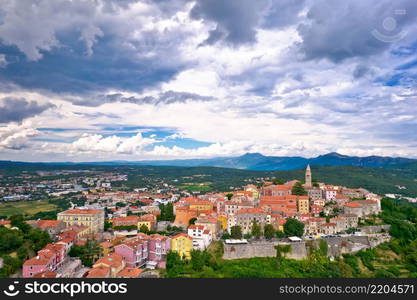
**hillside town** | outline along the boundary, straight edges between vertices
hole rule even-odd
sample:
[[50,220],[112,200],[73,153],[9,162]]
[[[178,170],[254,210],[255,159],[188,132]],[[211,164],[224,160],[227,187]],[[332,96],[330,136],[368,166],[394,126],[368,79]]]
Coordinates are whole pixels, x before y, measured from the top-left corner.
[[[261,185],[248,184],[241,189],[223,193],[181,194],[165,189],[150,192],[145,188],[137,188],[130,192],[113,190],[111,186],[112,179],[125,180],[124,174],[108,174],[105,180],[92,180],[92,187],[79,190],[79,197],[86,199],[82,206],[72,205],[70,209],[57,213],[56,219],[37,219],[24,221],[32,227],[40,229],[48,233],[52,242],[24,262],[20,276],[26,278],[124,278],[159,277],[159,270],[166,269],[168,252],[176,252],[184,260],[190,259],[193,250],[206,251],[215,240],[224,244],[224,259],[258,256],[273,256],[275,250],[256,250],[257,245],[271,249],[278,243],[294,244],[294,252],[306,241],[326,240],[330,248],[340,247],[339,252],[331,250],[333,254],[354,252],[389,240],[386,226],[372,224],[372,220],[381,212],[381,196],[362,188],[353,189],[314,181],[311,168],[307,165],[304,183],[296,180],[281,183],[277,180],[263,181]],[[292,236],[284,235],[286,222],[295,222],[302,225],[302,233]],[[86,266],[77,254],[77,249],[90,249],[91,266]],[[13,229],[11,220],[0,220],[0,225]],[[289,254],[290,258],[300,259],[304,250],[300,250],[298,254]]]

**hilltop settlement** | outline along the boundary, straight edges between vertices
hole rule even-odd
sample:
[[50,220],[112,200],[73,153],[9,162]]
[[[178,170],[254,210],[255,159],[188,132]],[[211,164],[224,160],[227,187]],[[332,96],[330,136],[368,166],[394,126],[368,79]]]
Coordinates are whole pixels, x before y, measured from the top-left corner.
[[[304,183],[297,180],[282,182],[276,179],[265,180],[258,184],[248,184],[242,188],[222,193],[211,192],[200,194],[181,192],[167,185],[152,190],[140,187],[130,191],[121,191],[112,187],[112,181],[127,181],[127,174],[107,174],[99,179],[94,179],[88,174],[82,180],[87,183],[92,180],[93,187],[81,188],[74,182],[64,190],[61,182],[49,187],[47,182],[38,183],[37,188],[48,188],[53,197],[70,193],[83,201],[71,203],[71,207],[49,218],[39,218],[23,221],[31,227],[47,233],[49,240],[45,246],[25,258],[23,265],[13,276],[29,278],[81,277],[96,278],[124,278],[157,277],[167,266],[167,257],[171,253],[177,253],[182,260],[189,260],[193,251],[209,249],[213,243],[222,243],[224,259],[276,256],[276,245],[289,245],[286,257],[299,260],[307,257],[311,247],[319,246],[321,240],[326,242],[328,248],[327,255],[331,259],[345,253],[354,253],[363,249],[372,248],[390,239],[389,226],[375,223],[375,218],[381,211],[381,197],[363,188],[355,189],[313,181],[311,168],[307,165]],[[0,225],[12,230],[21,230],[14,225],[15,220],[4,218]],[[16,202],[22,200],[8,194],[4,200]]]

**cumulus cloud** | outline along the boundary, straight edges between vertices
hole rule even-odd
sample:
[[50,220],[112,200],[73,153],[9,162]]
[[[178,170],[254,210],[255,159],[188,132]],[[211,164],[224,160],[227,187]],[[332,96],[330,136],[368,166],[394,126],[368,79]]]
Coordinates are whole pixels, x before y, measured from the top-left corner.
[[0,149],[5,149],[20,150],[26,148],[29,144],[30,138],[36,136],[40,132],[30,126],[26,125],[20,125],[10,124],[4,127],[0,127]]
[[152,144],[156,142],[156,140],[151,138],[144,138],[141,133],[137,133],[136,135],[128,138],[119,137],[114,135],[106,137],[98,134],[84,134],[78,139],[71,144],[70,150],[74,152],[86,152],[90,153],[99,152],[119,154],[136,154],[140,150],[147,146]]
[[[168,1],[159,0],[31,1],[4,0],[0,9],[0,95],[1,119],[10,122],[33,122],[2,146],[1,156],[25,160],[30,153],[34,159],[74,160],[182,158],[239,155],[249,151],[271,155],[293,155],[312,156],[334,151],[350,154],[416,155],[416,56],[415,34],[416,2],[412,0],[352,1],[265,0],[257,1],[182,0]],[[393,44],[379,40],[371,33],[374,29],[385,35],[406,31],[408,35]],[[154,128],[155,132],[136,135],[142,128]],[[128,133],[110,129],[115,125],[130,129]],[[395,14],[395,9],[404,9],[406,14]],[[58,109],[47,110],[47,105],[55,105]],[[391,15],[396,23],[385,21]],[[37,128],[56,128],[47,132]],[[170,127],[169,133],[157,132]],[[17,101],[3,100],[11,97]]]
[[39,104],[35,101],[29,101],[23,98],[5,97],[0,100],[0,123],[19,122],[27,118],[32,117],[41,113],[48,109],[55,107],[53,103]]

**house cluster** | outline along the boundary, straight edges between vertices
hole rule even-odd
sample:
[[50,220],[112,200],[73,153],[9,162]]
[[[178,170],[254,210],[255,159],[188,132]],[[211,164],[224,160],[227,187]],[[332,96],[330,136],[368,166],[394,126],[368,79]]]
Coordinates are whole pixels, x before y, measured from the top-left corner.
[[25,261],[23,265],[23,277],[75,277],[77,272],[82,268],[81,261],[78,259],[69,258],[68,253],[73,245],[83,245],[89,239],[101,239],[103,234],[104,224],[104,214],[103,210],[86,209],[72,209],[58,214],[57,220],[30,220],[26,222],[33,227],[46,231],[55,242],[38,251],[37,255]]
[[[276,230],[283,231],[283,226],[288,218],[295,218],[305,224],[305,235],[330,235],[342,232],[358,226],[359,219],[380,213],[381,209],[380,201],[381,197],[362,188],[356,189],[319,183],[312,184],[311,166],[307,166],[303,187],[307,195],[293,195],[294,187],[300,184],[296,179],[282,184],[275,184],[266,181],[260,189],[253,185],[246,185],[243,190],[220,194],[208,194],[197,197],[186,197],[175,203],[176,225],[186,227],[194,220],[193,224],[203,226],[202,228],[211,230],[213,239],[217,238],[222,230],[230,232],[232,227],[239,226],[243,234],[250,234],[254,221],[262,227],[270,223]],[[202,245],[203,243],[195,241],[194,244]],[[210,228],[206,225],[210,224]]]
[[[306,169],[304,185],[295,180],[280,184],[266,182],[260,187],[250,184],[241,189],[226,193],[210,193],[202,195],[181,197],[171,194],[150,194],[143,190],[132,192],[117,192],[101,191],[85,193],[89,205],[79,208],[75,208],[59,213],[56,221],[47,220],[27,221],[30,225],[47,231],[55,242],[38,251],[37,255],[24,263],[23,277],[54,277],[79,276],[108,278],[127,277],[141,277],[144,269],[164,268],[168,251],[175,251],[183,258],[190,258],[192,250],[206,250],[212,241],[219,239],[224,232],[231,233],[233,227],[239,226],[243,234],[251,234],[254,222],[263,228],[270,223],[275,230],[282,231],[288,218],[295,218],[304,224],[305,235],[331,235],[344,232],[357,227],[361,218],[378,214],[381,210],[381,197],[361,188],[355,189],[318,183],[313,184],[310,166]],[[68,252],[73,244],[81,245],[91,238],[101,241],[102,254],[98,256],[91,269],[82,268],[81,263],[68,257]],[[169,236],[155,233],[166,223],[157,221],[160,213],[158,203],[173,202],[174,222],[167,224],[182,229],[181,233],[176,232]],[[105,220],[112,224],[113,231],[109,232],[104,231]],[[304,193],[295,192],[302,187]]]
[[68,254],[72,246],[81,242],[83,237],[82,234],[85,229],[84,227],[76,226],[65,226],[64,222],[57,220],[40,220],[38,221],[28,221],[27,223],[32,226],[43,230],[47,232],[55,242],[47,245],[42,249],[38,251],[36,256],[25,261],[23,265],[23,277],[27,278],[29,277],[44,278],[67,277],[65,278],[75,277],[77,271],[81,269],[82,265],[80,260],[76,258],[70,258]]

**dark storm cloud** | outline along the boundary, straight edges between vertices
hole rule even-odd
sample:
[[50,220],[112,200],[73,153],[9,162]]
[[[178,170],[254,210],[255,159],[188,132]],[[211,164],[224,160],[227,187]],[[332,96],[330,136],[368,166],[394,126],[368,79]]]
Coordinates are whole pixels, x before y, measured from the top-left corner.
[[[178,47],[179,41],[184,40],[185,32],[165,30],[161,32],[157,30],[142,30],[139,38],[134,37],[143,27],[140,14],[128,22],[119,16],[129,13],[129,5],[136,1],[112,1],[108,0],[96,1],[69,1],[61,0],[51,1],[41,0],[25,1],[5,0],[8,5],[0,7],[0,53],[6,55],[8,62],[7,66],[0,68],[0,81],[18,84],[21,88],[54,92],[81,94],[89,92],[117,89],[131,91],[140,91],[145,87],[149,88],[169,80],[186,66],[181,59]],[[149,15],[156,19],[169,17],[177,11],[183,1],[178,1],[176,5],[157,3],[158,6],[149,8]]]
[[[343,1],[333,1],[319,0],[314,2],[307,14],[307,22],[305,22],[298,27],[298,31],[303,40],[300,46],[301,51],[305,54],[306,59],[319,59],[326,58],[335,62],[339,62],[345,59],[353,57],[365,57],[380,53],[389,48],[392,44],[374,36],[373,31],[377,31],[381,36],[390,38],[401,37],[403,31],[406,32],[408,26],[415,23],[417,15],[417,2],[414,0],[408,0],[392,1],[388,0],[380,1],[365,0]],[[390,17],[394,19],[395,24],[392,28],[388,26],[384,26],[384,22]],[[404,14],[396,14],[396,10],[403,10]]]
[[298,19],[298,15],[305,5],[306,1],[304,0],[281,0],[279,1],[271,1],[267,11],[261,23],[262,27],[269,28],[278,28],[287,26],[292,25],[296,23]]
[[356,66],[352,74],[355,79],[358,79],[363,77],[370,72],[370,68],[369,67],[365,65],[360,64]]
[[85,97],[71,101],[75,104],[86,106],[98,106],[107,103],[113,103],[117,102],[139,104],[149,104],[158,105],[162,104],[183,103],[187,101],[211,101],[215,99],[213,97],[203,96],[196,94],[192,93],[169,91],[161,93],[157,97],[152,96],[138,97],[125,97],[121,94],[117,93],[105,95],[101,95],[89,97]]
[[6,98],[0,99],[0,123],[19,122],[27,118],[32,117],[41,113],[50,108],[56,107],[51,103],[40,105],[34,101],[27,101],[26,99],[22,98],[4,97]]
[[46,53],[41,60],[34,62],[27,62],[21,53],[12,47],[3,47],[3,50],[14,56],[21,58],[6,68],[0,68],[0,77],[2,81],[15,83],[23,88],[37,90],[44,90],[59,93],[72,93],[79,94],[101,90],[116,89],[135,91],[140,91],[144,88],[154,86],[169,79],[182,69],[181,65],[171,66],[165,66],[148,58],[134,59],[132,51],[121,49],[115,49],[112,39],[101,39],[93,56],[85,56],[82,43],[72,43],[73,40],[67,40],[71,47],[58,49],[50,53]]
[[252,43],[256,41],[256,28],[260,23],[263,11],[267,6],[269,2],[266,0],[260,0],[256,1],[250,0],[230,0],[226,1],[222,0],[202,0],[197,1],[191,12],[191,17],[195,19],[202,19],[209,22],[214,22],[216,25],[215,29],[211,30],[209,36],[205,42],[208,44],[213,44],[221,40],[224,40],[233,45],[238,45],[248,43]]

